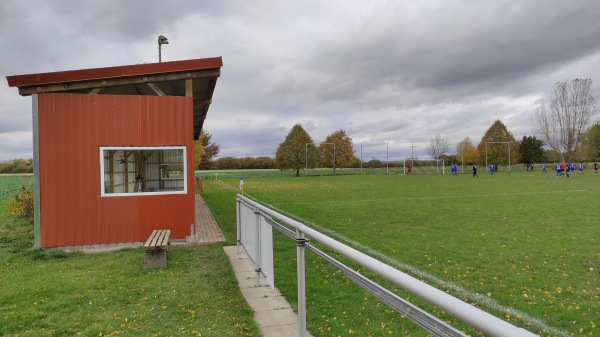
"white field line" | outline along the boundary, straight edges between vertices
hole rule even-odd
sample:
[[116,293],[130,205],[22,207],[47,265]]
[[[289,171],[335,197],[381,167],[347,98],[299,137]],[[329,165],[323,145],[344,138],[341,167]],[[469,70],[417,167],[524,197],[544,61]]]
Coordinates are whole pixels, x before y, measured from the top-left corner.
[[[304,224],[327,234],[364,252],[368,252],[371,256],[376,257],[390,265],[395,266],[401,270],[404,270],[445,288],[450,289],[460,296],[468,299],[480,305],[491,309],[503,314],[508,314],[515,318],[520,320],[533,327],[552,335],[563,337],[569,337],[569,333],[549,325],[544,321],[521,312],[514,308],[510,307],[506,307],[494,300],[478,293],[473,293],[454,283],[446,281],[407,264],[394,259],[380,252],[344,236],[341,234],[278,208],[272,204],[269,204],[261,201],[246,192],[245,195],[266,206],[278,212]],[[522,195],[556,193],[556,192],[533,192],[521,193]],[[516,194],[503,194],[481,195],[479,196],[517,195]],[[226,184],[222,182],[222,184],[233,190],[239,190],[239,189]],[[581,190],[561,191],[562,192],[581,192]],[[473,197],[473,194],[468,196],[455,196],[458,197]]]

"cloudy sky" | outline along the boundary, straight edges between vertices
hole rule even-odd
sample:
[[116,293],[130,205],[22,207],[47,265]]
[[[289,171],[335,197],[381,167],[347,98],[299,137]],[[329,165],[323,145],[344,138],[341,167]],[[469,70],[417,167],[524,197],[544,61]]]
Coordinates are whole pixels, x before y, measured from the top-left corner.
[[448,139],[452,153],[459,141],[468,136],[477,144],[487,129],[499,118],[517,139],[532,134],[532,114],[542,99],[548,98],[556,82],[576,78],[590,78],[600,84],[600,2],[593,0],[476,1],[472,0],[425,1],[333,0],[324,1],[226,0],[213,1],[185,0],[156,1],[132,0],[73,1],[69,0],[2,0],[0,6],[0,160],[32,157],[31,98],[19,96],[16,88],[9,88],[4,76],[158,62],[157,35],[165,35],[171,43],[162,48],[163,61],[222,56],[224,63],[205,125],[221,148],[221,156],[272,156],[293,125],[299,122],[317,143],[331,133],[343,129],[354,140],[357,155],[366,160],[373,158],[385,160],[387,142],[390,161],[409,157],[414,143],[414,155],[425,158],[430,140],[438,134]]

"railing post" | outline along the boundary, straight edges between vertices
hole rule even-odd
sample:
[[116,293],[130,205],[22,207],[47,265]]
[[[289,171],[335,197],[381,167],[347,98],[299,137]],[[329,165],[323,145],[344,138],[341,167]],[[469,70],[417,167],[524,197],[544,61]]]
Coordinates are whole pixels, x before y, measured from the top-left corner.
[[241,204],[241,200],[238,198],[236,198],[237,205],[236,210],[236,238],[237,254],[241,254]]
[[297,229],[296,230],[297,258],[297,262],[298,306],[299,332],[299,337],[305,337],[307,328],[306,323],[306,306],[305,283],[305,246],[307,242],[304,233]]
[[259,210],[256,207],[254,212],[256,216],[256,253],[255,257],[256,257],[255,265],[256,279],[256,287],[260,287],[260,279],[262,263],[261,258],[261,230],[260,226],[261,222],[261,215]]

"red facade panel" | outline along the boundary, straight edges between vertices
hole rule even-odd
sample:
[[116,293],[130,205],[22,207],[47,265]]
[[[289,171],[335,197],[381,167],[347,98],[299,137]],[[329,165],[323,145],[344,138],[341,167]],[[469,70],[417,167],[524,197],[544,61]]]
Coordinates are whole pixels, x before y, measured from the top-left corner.
[[[182,239],[189,234],[190,224],[194,223],[193,154],[193,103],[191,98],[180,97],[129,96],[62,94],[40,94],[38,102],[40,174],[41,247],[75,246],[79,245],[145,241],[153,229],[170,228],[174,239]],[[187,171],[188,193],[176,195],[146,195],[101,197],[99,152],[101,146],[173,146],[187,146]]]

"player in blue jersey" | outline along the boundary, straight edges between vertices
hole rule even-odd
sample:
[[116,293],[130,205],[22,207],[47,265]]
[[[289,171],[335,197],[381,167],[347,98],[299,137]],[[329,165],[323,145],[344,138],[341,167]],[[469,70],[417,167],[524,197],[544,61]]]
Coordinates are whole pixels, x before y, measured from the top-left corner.
[[582,163],[579,164],[578,174],[584,175],[584,164]]
[[545,173],[543,174],[547,173],[547,165],[544,163],[542,167],[542,173]]

